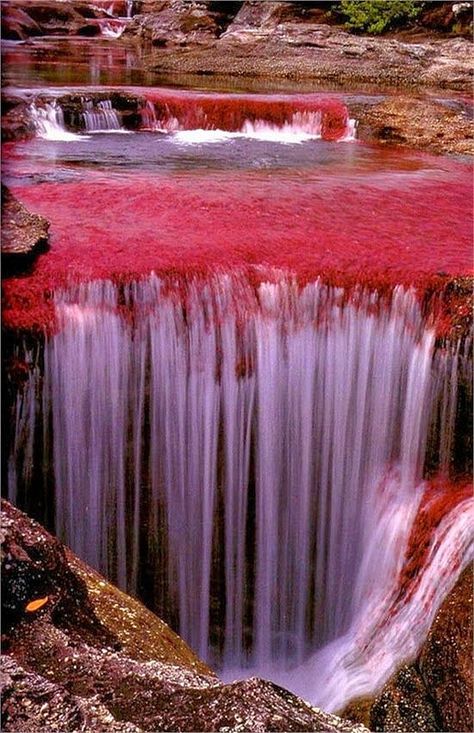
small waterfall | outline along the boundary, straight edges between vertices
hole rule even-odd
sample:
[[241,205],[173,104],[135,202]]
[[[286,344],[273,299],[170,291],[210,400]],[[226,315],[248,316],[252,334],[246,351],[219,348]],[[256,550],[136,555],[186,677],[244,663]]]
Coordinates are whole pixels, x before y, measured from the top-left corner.
[[160,126],[156,116],[156,112],[155,108],[153,104],[150,100],[146,100],[139,110],[140,112],[142,124],[142,128],[150,130],[159,130]]
[[83,122],[85,127],[88,132],[122,131],[123,129],[121,125],[118,113],[113,107],[111,100],[102,100],[95,103],[90,100],[85,100],[84,103],[85,110],[82,114]]
[[131,17],[132,19],[133,11],[133,0],[126,0],[126,17],[130,19]]
[[[140,594],[173,625],[200,655],[230,670],[249,668],[277,679],[333,710],[352,693],[365,694],[374,689],[422,640],[435,605],[469,554],[464,502],[460,502],[438,528],[418,586],[405,606],[396,604],[398,581],[415,519],[427,487],[421,481],[431,426],[441,417],[438,452],[442,470],[451,462],[459,375],[468,356],[465,345],[438,352],[413,290],[398,287],[385,296],[360,288],[350,293],[315,282],[302,286],[274,272],[269,281],[253,287],[245,276],[225,275],[181,285],[152,277],[122,287],[106,281],[89,283],[55,295],[59,331],[47,339],[42,368],[30,353],[29,378],[17,396],[15,437],[10,463],[10,497],[20,503],[32,491],[35,435],[41,434],[43,462],[54,474],[56,531],[80,556],[133,593]],[[420,613],[422,592],[432,601],[429,613]],[[294,665],[301,669],[288,679],[283,668]]]
[[148,94],[147,107],[154,117],[155,129],[173,132],[213,130],[268,140],[295,142],[307,139],[320,138],[328,141],[351,140],[355,138],[356,122],[349,118],[347,108],[342,102],[317,95],[275,95],[271,98],[261,95],[205,94],[161,90]]
[[116,39],[120,38],[124,31],[127,23],[123,20],[117,19],[112,20],[102,19],[98,20],[99,25],[101,34],[104,38]]
[[54,141],[68,141],[80,139],[79,135],[67,131],[65,126],[63,110],[56,100],[43,105],[34,103],[29,106],[29,114],[35,129],[38,136],[44,139]]

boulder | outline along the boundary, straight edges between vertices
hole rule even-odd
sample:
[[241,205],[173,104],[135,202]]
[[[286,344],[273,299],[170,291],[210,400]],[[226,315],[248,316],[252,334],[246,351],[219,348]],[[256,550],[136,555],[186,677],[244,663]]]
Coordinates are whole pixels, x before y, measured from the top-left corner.
[[350,731],[363,733],[367,729],[322,712],[272,683],[257,678],[223,685],[206,665],[200,661],[179,637],[137,601],[128,597],[83,563],[40,526],[8,503],[3,501],[1,518],[3,654],[1,680],[3,687],[3,730],[8,731],[76,730],[149,731],[203,731],[226,730],[255,731]]
[[473,571],[471,566],[464,571],[460,578],[439,609],[421,653],[419,664],[424,683],[437,708],[443,731],[471,731],[473,727],[473,658],[472,654],[473,642]]
[[37,0],[33,3],[26,0],[7,0],[2,7],[2,31],[4,39],[23,40],[31,36],[48,35],[96,35],[100,33],[100,28],[97,22],[100,18],[109,17],[106,11],[85,0],[79,0],[75,3],[63,2],[59,0]]

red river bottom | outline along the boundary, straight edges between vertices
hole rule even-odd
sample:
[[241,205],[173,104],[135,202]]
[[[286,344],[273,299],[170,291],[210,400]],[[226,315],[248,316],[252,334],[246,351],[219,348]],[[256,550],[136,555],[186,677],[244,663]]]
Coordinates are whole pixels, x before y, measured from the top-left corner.
[[339,284],[359,282],[370,285],[426,284],[440,275],[465,275],[472,271],[472,184],[469,167],[459,163],[444,177],[406,177],[400,182],[395,175],[337,179],[304,180],[304,172],[290,180],[276,176],[270,179],[254,173],[233,171],[232,179],[219,172],[205,178],[193,175],[181,176],[146,172],[105,176],[88,171],[84,181],[54,182],[13,186],[13,193],[31,210],[50,219],[50,251],[39,257],[30,276],[7,279],[4,288],[4,324],[11,328],[42,329],[50,324],[54,313],[49,299],[52,291],[72,281],[100,278],[130,278],[153,271],[184,275],[215,270],[261,266],[287,269],[303,280],[322,276]]

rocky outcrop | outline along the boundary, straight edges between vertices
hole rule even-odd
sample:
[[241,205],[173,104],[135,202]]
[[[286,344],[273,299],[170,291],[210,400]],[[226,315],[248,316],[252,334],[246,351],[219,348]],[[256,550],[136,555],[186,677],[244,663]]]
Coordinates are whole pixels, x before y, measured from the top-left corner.
[[100,34],[100,28],[96,21],[110,16],[106,11],[97,7],[94,3],[83,0],[74,3],[57,0],[35,0],[35,2],[22,2],[22,0],[8,0],[2,4],[2,38],[10,40],[24,40],[30,37],[48,35],[80,35],[91,36]]
[[168,46],[178,44],[208,44],[218,36],[219,28],[215,20],[204,2],[198,2],[184,3],[180,0],[172,0],[167,3],[163,3],[161,9],[152,13],[137,16],[134,22],[134,32],[141,38],[150,42],[155,46]]
[[473,727],[473,658],[472,654],[473,636],[473,575],[472,567],[465,570],[452,592],[448,596],[440,608],[421,652],[419,663],[422,677],[439,713],[443,731],[471,731]]
[[221,684],[216,677],[167,626],[137,602],[115,588],[83,563],[37,524],[7,503],[2,502],[2,623],[3,655],[1,668],[3,731],[77,730],[146,731],[238,730],[243,731],[367,731],[363,726],[352,724],[311,707],[295,696],[269,682],[255,679],[227,684]]
[[452,108],[438,102],[400,95],[389,97],[376,105],[354,106],[350,112],[358,121],[358,139],[406,145],[418,149],[437,153],[474,154],[474,123],[460,106]]
[[2,240],[1,244],[2,264],[4,268],[4,275],[9,274],[11,270],[21,270],[28,266],[36,256],[46,250],[48,243],[49,222],[43,217],[28,211],[25,206],[12,195],[6,187],[2,185],[1,197],[2,203],[2,214],[1,218],[2,230]]
[[271,3],[245,2],[232,19],[229,15],[225,29],[214,18],[211,4],[170,0],[158,12],[137,15],[125,33],[146,38],[161,49],[152,53],[147,63],[157,71],[277,77],[302,78],[343,83],[371,83],[421,86],[426,85],[468,90],[472,84],[471,42],[464,38],[410,39],[403,41],[396,37],[384,38],[354,35],[337,26],[329,25],[323,10],[309,12],[304,3]]
[[473,666],[472,651],[473,629],[473,573],[472,566],[465,569],[456,584],[439,609],[426,640],[418,657],[411,665],[403,666],[388,681],[378,696],[353,701],[345,707],[340,715],[367,726],[373,731],[437,731],[465,733],[473,729]]

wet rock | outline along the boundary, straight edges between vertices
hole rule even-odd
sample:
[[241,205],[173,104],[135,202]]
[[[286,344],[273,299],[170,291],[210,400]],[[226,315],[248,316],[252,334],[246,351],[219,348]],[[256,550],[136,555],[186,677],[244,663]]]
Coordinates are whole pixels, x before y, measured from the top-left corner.
[[415,666],[405,666],[395,674],[385,686],[371,708],[370,721],[370,729],[374,731],[438,731],[442,730],[437,719],[436,714],[421,677]]
[[2,230],[2,240],[1,244],[2,262],[5,276],[12,271],[22,270],[30,264],[36,256],[47,248],[49,223],[44,217],[29,212],[24,205],[13,196],[6,187],[2,185],[1,199],[2,203],[2,214],[1,218]]
[[241,40],[245,40],[245,34],[249,33],[251,37],[255,38],[255,34],[260,30],[263,36],[279,25],[282,21],[290,18],[295,14],[291,4],[284,2],[279,2],[263,3],[258,0],[249,0],[244,3],[227,30],[226,37]]
[[443,731],[471,731],[473,727],[473,662],[472,651],[473,629],[473,574],[472,566],[464,571],[456,585],[441,605],[420,655],[420,670],[427,689],[435,702],[441,722]]
[[402,667],[390,678],[379,695],[374,698],[355,699],[345,707],[340,716],[364,725],[374,731],[471,731],[473,726],[472,713],[473,668],[472,651],[473,625],[472,589],[473,579],[472,567],[468,567],[462,574],[458,581],[441,606],[418,658],[413,664]]
[[474,124],[461,105],[452,107],[433,101],[398,95],[386,99],[378,104],[351,109],[351,114],[356,116],[359,122],[358,135],[360,139],[376,139],[381,142],[401,144],[437,153],[444,152],[459,154],[474,154]]
[[[129,598],[84,564],[37,524],[7,503],[2,502],[3,651],[2,669],[4,730],[46,730],[189,731],[237,730],[244,731],[351,731],[363,733],[366,729],[311,707],[294,695],[266,681],[255,679],[223,685],[178,637],[139,603]],[[38,610],[28,611],[29,601],[47,598]]]

